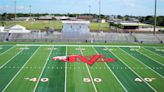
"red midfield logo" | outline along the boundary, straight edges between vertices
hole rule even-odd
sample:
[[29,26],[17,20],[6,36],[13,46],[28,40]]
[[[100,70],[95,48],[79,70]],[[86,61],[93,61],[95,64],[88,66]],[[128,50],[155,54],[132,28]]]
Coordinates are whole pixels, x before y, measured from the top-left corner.
[[116,60],[112,58],[105,58],[105,56],[100,54],[95,54],[97,55],[89,56],[76,55],[64,56],[59,56],[53,57],[53,59],[54,61],[59,60],[63,62],[79,62],[79,61],[89,64],[87,65],[92,65],[96,62],[115,62]]

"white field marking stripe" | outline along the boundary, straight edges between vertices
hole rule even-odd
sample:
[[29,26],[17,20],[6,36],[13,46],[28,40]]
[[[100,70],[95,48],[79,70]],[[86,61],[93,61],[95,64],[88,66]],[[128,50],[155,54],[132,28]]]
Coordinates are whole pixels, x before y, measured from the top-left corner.
[[32,58],[39,49],[40,47],[37,48],[37,49],[32,55],[21,68],[16,74],[5,87],[2,91],[2,92],[6,92],[5,91],[12,82],[17,76],[25,66]]
[[[41,78],[42,75],[42,76],[46,66],[48,62],[53,49],[52,48],[46,60],[46,63],[44,64],[44,66],[40,74],[39,79],[37,82],[33,90],[33,92],[35,92],[37,87],[39,83],[39,81]],[[53,47],[52,47],[53,48]]]
[[128,53],[120,48],[120,50],[121,50],[126,53],[131,57],[136,60],[140,63],[142,64],[151,70],[162,78],[164,78],[163,76],[154,70],[152,69],[147,65],[143,63],[143,62],[136,58],[132,56]]
[[[125,91],[126,92],[128,92],[126,88],[125,88],[121,82],[113,72],[109,67],[105,61],[104,63],[106,66],[111,72],[119,83],[123,88]],[[99,54],[95,48],[93,47],[92,47],[94,51],[98,54]],[[105,46],[105,48],[106,48],[106,47]]]
[[124,45],[126,46],[120,45],[65,45],[67,44],[63,45],[48,45],[34,44],[16,44],[16,46],[65,46],[63,47],[68,46],[77,47],[77,46],[90,47],[94,46],[95,47],[104,47],[102,46],[109,47],[139,47],[140,49],[140,46],[128,46]]
[[151,57],[150,57],[147,55],[139,51],[138,50],[139,53],[149,58],[159,64],[163,66],[164,66],[164,64],[163,64],[156,60]]
[[0,56],[11,50],[13,48],[17,46],[13,46],[4,52],[0,54]]
[[[162,78],[164,78],[164,76],[160,74],[150,67],[139,60],[140,62],[141,63],[146,66],[151,70],[153,71]],[[140,52],[139,51],[139,53],[140,53]],[[136,57],[136,59],[137,59],[137,58]]]
[[20,54],[23,50],[20,51],[10,59],[7,61],[1,66],[0,65],[0,70],[2,68],[7,64],[14,58]]
[[[65,79],[64,92],[68,91],[67,90],[67,61],[65,64]],[[67,45],[66,47],[66,57],[67,55]]]
[[[123,60],[116,55],[111,51],[108,52],[110,52],[116,57],[125,65],[134,73],[141,79],[143,80],[143,78],[138,74],[130,67],[125,63],[124,62]],[[144,81],[148,86],[156,92],[157,92],[150,84],[145,81]]]
[[142,49],[144,49],[160,57],[162,58],[164,57],[152,51],[145,48]]
[[[87,64],[85,64],[86,67],[90,77],[94,88],[95,92],[99,92],[97,90],[94,82],[91,74]],[[81,52],[82,56],[83,54],[82,50],[79,51]],[[79,45],[80,50],[81,49],[81,47]]]

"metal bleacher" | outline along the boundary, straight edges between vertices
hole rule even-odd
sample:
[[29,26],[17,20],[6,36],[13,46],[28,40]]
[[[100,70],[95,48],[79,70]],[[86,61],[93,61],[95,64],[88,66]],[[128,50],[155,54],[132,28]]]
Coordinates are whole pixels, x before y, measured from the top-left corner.
[[134,33],[135,34],[133,34],[135,38],[136,36],[136,40],[141,43],[161,43],[157,36],[153,34],[147,34],[141,33],[143,34],[139,33]]
[[131,43],[160,43],[164,43],[164,34],[159,34],[153,35],[155,34],[141,33],[135,33],[131,34],[127,33],[112,33],[94,32],[90,33],[89,38],[88,36],[86,37],[68,38],[63,37],[62,33],[60,32],[49,33],[45,32],[40,32],[22,33],[10,33],[10,34],[6,32],[0,32],[0,40],[1,42],[5,41],[14,42],[108,42]]

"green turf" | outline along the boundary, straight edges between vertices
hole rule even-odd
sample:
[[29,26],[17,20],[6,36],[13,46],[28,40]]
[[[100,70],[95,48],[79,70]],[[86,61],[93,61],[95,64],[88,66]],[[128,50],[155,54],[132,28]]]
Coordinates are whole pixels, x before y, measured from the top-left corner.
[[[160,56],[164,56],[164,48],[152,48],[148,47],[150,48],[145,48],[156,53],[157,54],[162,55]],[[161,52],[161,50],[162,50],[162,51]]]
[[124,63],[125,63],[130,67],[139,75],[143,78],[156,78],[156,80],[150,83],[149,84],[159,92],[162,92],[164,89],[162,85],[164,85],[164,79],[159,76],[151,70],[149,69],[144,69],[146,66],[140,63],[138,60],[134,59],[135,58],[126,53],[122,50],[119,48],[111,48],[114,49],[110,52],[112,52],[116,55],[121,59],[122,59]]
[[[96,87],[98,92],[100,91],[101,92],[101,91],[104,92],[123,92],[125,91],[119,83],[114,76],[110,71],[105,65],[104,63],[96,63],[92,66],[89,66],[89,69],[93,78],[101,78],[102,80],[102,82],[100,83],[95,83]],[[83,55],[89,56],[89,55],[93,56],[91,55],[97,54],[92,47],[83,47],[81,47],[86,49],[84,50],[83,51]],[[104,68],[104,67],[107,69],[102,69],[102,71],[99,67]]]
[[[83,78],[90,78],[90,77],[86,68],[86,67],[85,63],[81,62],[78,62],[74,63],[68,63],[67,78],[67,92],[85,92],[90,91],[88,92],[93,92],[95,91],[93,87],[92,83],[85,83],[83,80]],[[67,47],[68,49],[68,55],[77,55],[81,54],[79,50],[77,50],[75,49],[80,47]],[[79,68],[80,66],[80,70]]]
[[164,78],[163,75],[164,77],[164,71],[163,73],[164,66],[163,66],[159,64],[147,57],[146,57],[138,52],[137,51],[133,51],[129,50],[132,48],[120,48],[122,49],[129,53],[130,55],[138,59],[139,61],[140,59],[140,62],[144,63],[146,65],[157,72],[158,73]]
[[96,48],[96,49],[99,53],[104,55],[109,58],[115,58],[117,61],[113,63],[107,63],[108,65],[111,69],[121,82],[126,89],[130,92],[143,92],[141,91],[148,92],[152,92],[152,89],[145,84],[147,83],[141,83],[133,81],[136,80],[134,79],[139,77],[136,75],[125,65],[116,57],[109,51],[109,49],[105,51],[102,49],[107,49],[105,48]]
[[6,51],[12,47],[13,46],[0,46],[0,55],[4,53],[6,52],[4,51]]
[[[88,47],[85,47],[83,42],[82,44],[78,43],[81,45],[71,46],[56,46],[58,45],[52,46],[31,46],[25,47],[27,46],[4,45],[0,45],[0,53],[1,51],[0,58],[0,92],[5,88],[5,92],[30,92],[34,91],[39,92],[96,92],[125,92],[126,89],[129,92],[152,92],[154,88],[158,92],[163,92],[164,79],[161,77],[164,74],[163,69],[163,52],[154,51],[158,48],[163,48],[163,45],[143,45],[138,51],[134,51],[130,50],[132,48],[126,47],[118,47],[122,45],[111,45],[114,46],[119,46],[117,47],[108,47],[112,44],[97,44],[92,47],[93,44],[88,44]],[[91,66],[84,63],[80,61],[75,63],[71,63],[69,62],[65,63],[58,60],[53,62],[52,58],[56,56],[75,55],[79,55],[77,54],[81,54],[85,56],[91,56],[95,54],[102,54],[106,57],[111,57],[116,59],[116,62],[110,63],[97,62]],[[139,77],[146,78],[157,78],[151,82],[135,82],[134,80]],[[47,82],[43,82],[39,81],[33,82],[24,78],[47,78],[50,80]],[[98,83],[94,81],[94,80],[88,83],[84,82],[82,78],[101,78],[102,82]],[[52,48],[52,47],[58,50],[48,50],[48,48]],[[20,48],[30,48],[26,50],[21,50]],[[124,44],[124,46],[130,46],[132,45]],[[55,43],[50,43],[48,44],[52,45]],[[131,44],[134,46],[139,46],[137,45]],[[80,48],[83,50],[76,50]],[[59,42],[54,44],[60,44]],[[96,47],[97,45],[102,47]],[[108,48],[104,48],[105,45]],[[42,45],[41,43],[38,44]]]
[[[2,91],[9,82],[20,69],[25,63],[36,49],[36,47],[29,47],[29,50],[26,51],[26,50],[23,51],[11,60],[10,61],[10,62],[5,65],[1,70],[0,68],[0,91]],[[18,50],[18,49],[19,48],[15,49]],[[6,70],[7,68],[7,72]]]
[[33,54],[32,58],[30,58],[30,60],[26,63],[25,68],[24,67],[21,71],[11,83],[7,88],[5,91],[6,92],[16,91],[21,92],[32,92],[35,86],[36,82],[28,81],[30,80],[26,80],[23,78],[39,78],[39,76],[46,61],[46,59],[47,59],[50,52],[50,51],[47,49],[51,47],[39,47],[41,48],[37,49],[37,52]]
[[139,53],[140,52],[144,54],[146,54],[146,57],[147,55],[150,59],[151,58],[156,61],[164,65],[164,57],[161,56],[155,53],[148,50],[144,48],[140,48],[142,49],[139,49]]
[[65,75],[65,67],[64,69],[65,63],[62,62],[58,60],[59,61],[53,61],[52,58],[56,56],[64,56],[65,54],[65,47],[55,47],[53,48],[57,48],[57,50],[53,50],[50,57],[45,69],[41,77],[42,78],[47,78],[50,80],[47,83],[41,82],[40,81],[37,87],[36,92],[64,92]]

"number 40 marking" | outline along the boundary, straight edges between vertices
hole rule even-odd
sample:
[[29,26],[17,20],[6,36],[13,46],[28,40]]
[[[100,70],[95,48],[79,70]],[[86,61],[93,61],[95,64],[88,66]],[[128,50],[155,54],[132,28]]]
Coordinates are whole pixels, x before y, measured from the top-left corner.
[[135,81],[137,82],[141,82],[146,81],[147,82],[151,82],[157,78],[143,78],[145,79],[136,78]]

